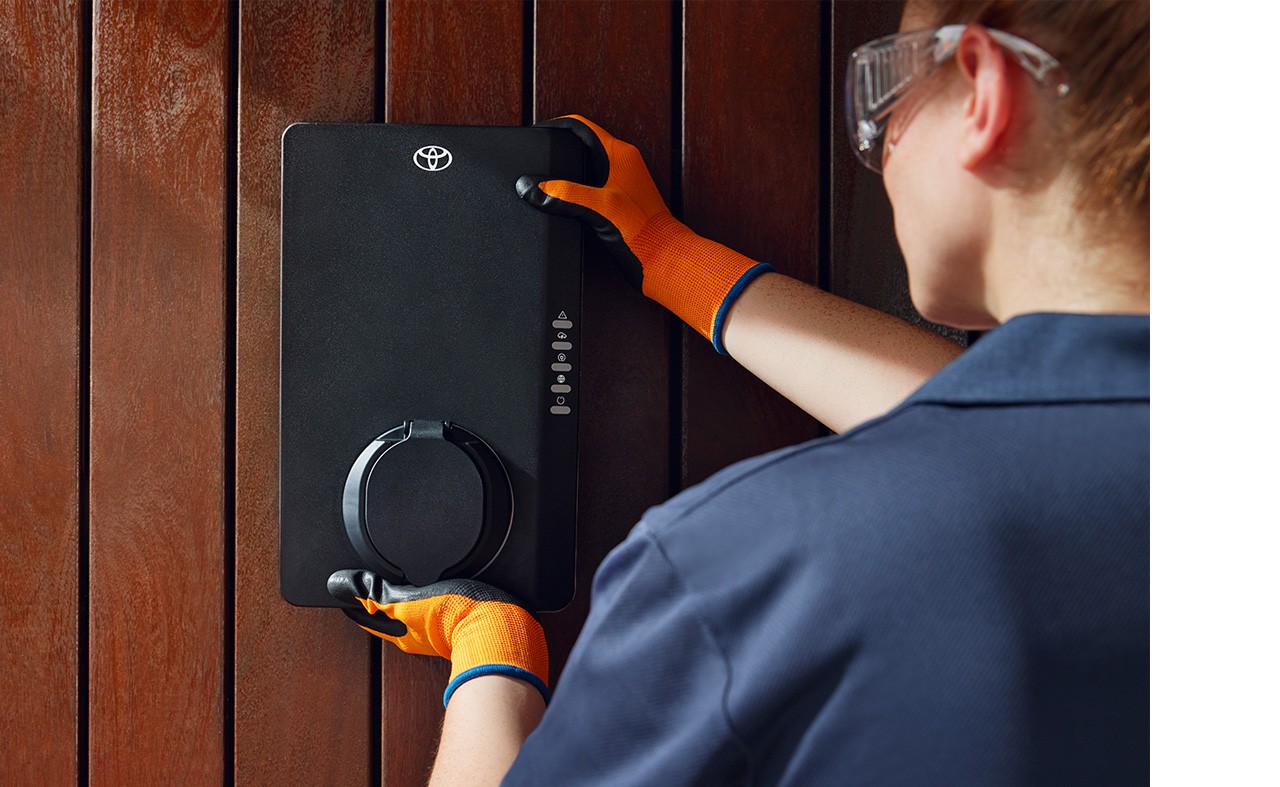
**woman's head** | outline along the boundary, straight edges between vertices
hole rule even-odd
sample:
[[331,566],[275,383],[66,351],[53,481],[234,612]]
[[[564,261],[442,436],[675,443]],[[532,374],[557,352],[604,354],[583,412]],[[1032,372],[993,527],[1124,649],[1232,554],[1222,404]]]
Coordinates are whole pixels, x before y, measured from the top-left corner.
[[[1089,292],[1059,292],[1056,302],[1049,290],[1106,288],[1122,282],[1145,293],[1149,203],[1148,5],[1130,0],[908,0],[901,26],[903,32],[968,23],[951,61],[917,86],[894,112],[884,133],[884,176],[917,307],[929,319],[963,327],[987,327],[1017,312],[1050,308],[1088,307]],[[1070,87],[1064,96],[1036,81],[991,31],[1015,35],[1047,51],[1066,69]],[[1143,254],[1095,254],[1100,250],[1123,249]]]

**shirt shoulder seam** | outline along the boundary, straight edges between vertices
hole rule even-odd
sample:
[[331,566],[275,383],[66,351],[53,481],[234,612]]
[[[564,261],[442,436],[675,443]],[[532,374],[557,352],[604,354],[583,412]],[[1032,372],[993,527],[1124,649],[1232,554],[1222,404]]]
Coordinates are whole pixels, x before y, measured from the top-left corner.
[[699,499],[690,502],[688,506],[674,513],[668,522],[673,522],[691,514],[737,485],[774,466],[831,444],[847,442],[916,408],[939,407],[947,409],[1005,408],[1014,409],[1031,406],[1060,406],[1065,404],[1086,405],[1118,404],[1125,403],[1149,406],[1149,399],[1123,398],[1100,400],[1047,401],[989,402],[950,402],[927,399],[914,399],[908,398],[889,412],[861,424],[848,431],[800,444],[741,474],[728,479]]
[[640,530],[653,546],[660,559],[665,563],[678,586],[679,592],[690,600],[692,614],[705,632],[723,663],[726,671],[726,681],[720,700],[720,710],[731,738],[739,749],[742,757],[747,765],[747,783],[754,783],[755,763],[745,739],[732,718],[728,705],[728,696],[733,680],[733,668],[726,651],[719,638],[677,569],[658,537],[649,526],[645,526]]
[[894,419],[909,410],[922,403],[907,400],[900,404],[889,412],[861,424],[845,432],[814,440],[793,447],[737,476],[728,479],[702,497],[692,502],[686,507],[678,511],[667,521],[672,522],[691,514],[740,483],[776,465],[831,444],[847,442],[860,435]]

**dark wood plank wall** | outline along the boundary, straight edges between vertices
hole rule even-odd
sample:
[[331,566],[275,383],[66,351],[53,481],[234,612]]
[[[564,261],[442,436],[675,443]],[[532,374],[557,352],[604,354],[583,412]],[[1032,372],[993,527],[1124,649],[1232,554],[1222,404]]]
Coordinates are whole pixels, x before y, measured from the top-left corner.
[[[688,3],[684,13],[684,161],[682,169],[685,220],[695,230],[802,281],[819,284],[819,211],[821,151],[821,6],[815,2]],[[823,427],[726,357],[719,356],[703,338],[687,328],[683,333],[683,486],[696,483],[735,461],[821,435]]]
[[[384,647],[332,611],[293,609],[277,591],[279,134],[295,120],[517,125],[578,111],[639,146],[672,209],[693,227],[789,274],[914,320],[880,180],[856,168],[845,139],[842,105],[844,62],[851,45],[895,29],[900,3],[785,0],[680,3],[535,0],[187,0],[18,0],[0,5],[0,37],[13,47],[0,62],[0,115],[7,131],[0,141],[0,503],[5,539],[2,662],[8,688],[0,715],[0,783],[135,783],[161,772],[180,783],[424,783],[437,745],[446,664]],[[589,242],[584,267],[578,596],[566,611],[545,616],[555,681],[587,613],[594,569],[648,507],[739,459],[819,435],[822,428],[627,286],[597,243]]]
[[98,0],[93,18],[89,317],[88,654],[88,778],[101,783],[140,783],[161,772],[177,784],[221,777],[224,760],[224,702],[226,563],[226,349],[228,8],[215,0],[140,4],[127,0]]
[[0,3],[0,38],[6,42],[0,60],[0,279],[0,529],[0,681],[0,784],[28,784],[37,773],[51,784],[66,784],[77,779],[80,688],[78,652],[83,648],[80,523],[81,333],[81,269],[84,179],[82,147],[87,133],[82,61],[86,14],[78,2],[49,6],[41,0]]
[[236,199],[234,541],[234,617],[233,762],[235,781],[248,784],[277,784],[282,775],[293,784],[356,784],[368,781],[370,770],[371,663],[376,641],[329,610],[295,608],[285,602],[278,593],[278,492],[280,135],[295,120],[364,122],[374,120],[377,63],[375,6],[363,0],[328,0],[304,3],[293,0],[246,0],[239,5]]

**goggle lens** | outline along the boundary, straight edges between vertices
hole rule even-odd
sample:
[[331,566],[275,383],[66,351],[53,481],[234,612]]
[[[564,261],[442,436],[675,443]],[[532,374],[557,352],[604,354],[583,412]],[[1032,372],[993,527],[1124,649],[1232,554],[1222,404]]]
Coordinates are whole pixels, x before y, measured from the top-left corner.
[[[856,49],[850,56],[846,70],[845,97],[846,126],[851,144],[858,159],[873,171],[881,174],[885,144],[883,138],[891,114],[909,92],[954,54],[966,25],[949,25],[937,29],[896,34],[872,41]],[[1042,85],[1051,89],[1057,97],[1065,96],[1069,89],[1067,74],[1056,59],[1035,44],[1004,32],[987,29],[994,41],[1012,53],[1017,61]]]

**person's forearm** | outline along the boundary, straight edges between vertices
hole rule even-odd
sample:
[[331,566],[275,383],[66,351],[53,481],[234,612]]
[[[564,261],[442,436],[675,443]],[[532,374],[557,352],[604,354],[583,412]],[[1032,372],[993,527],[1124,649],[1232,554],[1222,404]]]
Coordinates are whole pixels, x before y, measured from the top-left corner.
[[959,346],[925,329],[777,273],[766,273],[747,286],[729,311],[724,326],[724,344],[730,355],[748,370],[835,432],[841,432],[890,410],[962,351]]
[[546,704],[536,688],[525,681],[500,675],[486,675],[469,680],[458,687],[450,699],[445,716],[439,749],[431,775],[430,785],[453,787],[457,785],[498,785],[509,769],[524,741],[542,719]]

